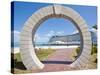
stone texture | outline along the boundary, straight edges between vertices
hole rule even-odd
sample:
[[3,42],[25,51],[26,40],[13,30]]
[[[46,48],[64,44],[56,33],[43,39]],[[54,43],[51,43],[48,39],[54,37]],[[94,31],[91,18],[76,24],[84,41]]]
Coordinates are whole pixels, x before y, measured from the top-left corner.
[[[79,68],[83,68],[83,66],[82,66],[87,59],[83,57],[82,55],[84,55],[85,56],[88,58],[89,55],[91,51],[90,52],[91,48],[91,37],[87,27],[87,25],[85,21],[77,12],[72,9],[68,7],[66,7],[59,5],[53,5],[45,7],[44,7],[40,9],[33,14],[32,15],[25,23],[21,34],[20,44],[20,48],[21,56],[23,62],[27,69],[32,70],[33,68],[33,67],[38,69],[42,69],[44,66],[45,65],[41,63],[37,57],[35,53],[34,48],[32,42],[32,32],[36,32],[35,31],[39,25],[40,24],[44,21],[49,18],[56,17],[58,16],[59,18],[61,17],[71,20],[74,24],[78,26],[82,33],[84,44],[83,42],[83,47],[82,51],[83,51],[82,53],[77,60],[73,62],[70,66],[75,66]],[[64,16],[61,16],[62,15]]]

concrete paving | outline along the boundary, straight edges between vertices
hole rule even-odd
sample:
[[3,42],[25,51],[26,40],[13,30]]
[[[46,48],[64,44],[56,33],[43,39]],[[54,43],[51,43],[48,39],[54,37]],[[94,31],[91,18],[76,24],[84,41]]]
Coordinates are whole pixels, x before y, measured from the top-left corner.
[[50,72],[63,71],[76,70],[76,68],[73,68],[68,65],[70,64],[73,62],[72,58],[72,54],[75,49],[76,48],[69,48],[67,49],[59,49],[55,51],[55,52],[50,55],[49,55],[47,59],[41,62],[45,65],[44,68],[41,70],[35,70],[32,72]]

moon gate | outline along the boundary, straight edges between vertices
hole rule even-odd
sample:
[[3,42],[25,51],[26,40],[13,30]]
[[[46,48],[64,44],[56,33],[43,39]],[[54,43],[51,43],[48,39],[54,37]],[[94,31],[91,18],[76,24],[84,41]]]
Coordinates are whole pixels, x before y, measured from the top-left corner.
[[91,36],[86,23],[84,19],[80,16],[80,14],[71,8],[65,6],[59,5],[51,5],[49,6],[48,6],[41,8],[34,13],[32,15],[25,23],[20,36],[20,52],[23,64],[24,64],[27,69],[32,70],[34,68],[38,69],[42,69],[44,66],[44,64],[40,62],[40,61],[36,55],[33,44],[34,44],[33,41],[34,35],[36,30],[40,25],[41,23],[50,18],[55,17],[68,19],[76,26],[80,33],[82,42],[81,45],[81,51],[77,59],[71,64],[68,66],[74,67],[72,66],[77,67],[81,69],[89,63],[89,59],[91,51],[91,47],[92,43],[91,40]]

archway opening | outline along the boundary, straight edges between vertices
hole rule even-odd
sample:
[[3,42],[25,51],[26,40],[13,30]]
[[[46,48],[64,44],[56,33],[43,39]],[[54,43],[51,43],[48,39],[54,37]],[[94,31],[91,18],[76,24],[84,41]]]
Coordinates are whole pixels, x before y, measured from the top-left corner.
[[37,28],[34,35],[36,35],[31,39],[33,39],[33,43],[36,54],[40,61],[44,64],[68,64],[66,65],[73,63],[80,55],[82,51],[81,47],[82,47],[81,33],[80,33],[78,28],[77,28],[75,24],[68,19],[61,17],[53,17],[52,19],[52,17],[47,19],[38,26],[40,27],[37,27]]

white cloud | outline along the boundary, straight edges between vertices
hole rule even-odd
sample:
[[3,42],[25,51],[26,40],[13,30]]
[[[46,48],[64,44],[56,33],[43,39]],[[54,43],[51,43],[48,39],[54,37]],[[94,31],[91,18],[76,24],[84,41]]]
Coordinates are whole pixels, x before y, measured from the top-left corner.
[[64,35],[64,31],[60,31],[56,32],[52,30],[48,32],[48,33],[41,35],[37,33],[37,35],[36,33],[34,38],[36,43],[37,42],[48,42],[51,37],[55,35]]
[[80,33],[78,32],[80,31],[76,30],[71,34],[73,34]]
[[64,35],[64,31],[60,31],[56,32],[52,30],[50,31],[46,34],[47,37],[51,37],[55,35]]
[[59,31],[55,33],[57,34],[55,35],[64,35],[64,31]]
[[55,33],[52,29],[51,31],[50,31],[44,36],[49,37],[50,37],[56,34]]
[[40,38],[39,34],[35,34],[34,39],[34,41],[39,40],[40,40]]
[[35,34],[34,39],[35,42],[44,42],[49,40],[49,38],[47,36],[43,35],[40,36],[40,34]]
[[12,37],[12,41],[14,38],[14,42],[19,42],[20,36],[20,32],[15,30],[11,32],[11,35],[15,37]]
[[15,30],[11,32],[15,34],[20,34],[20,32]]

